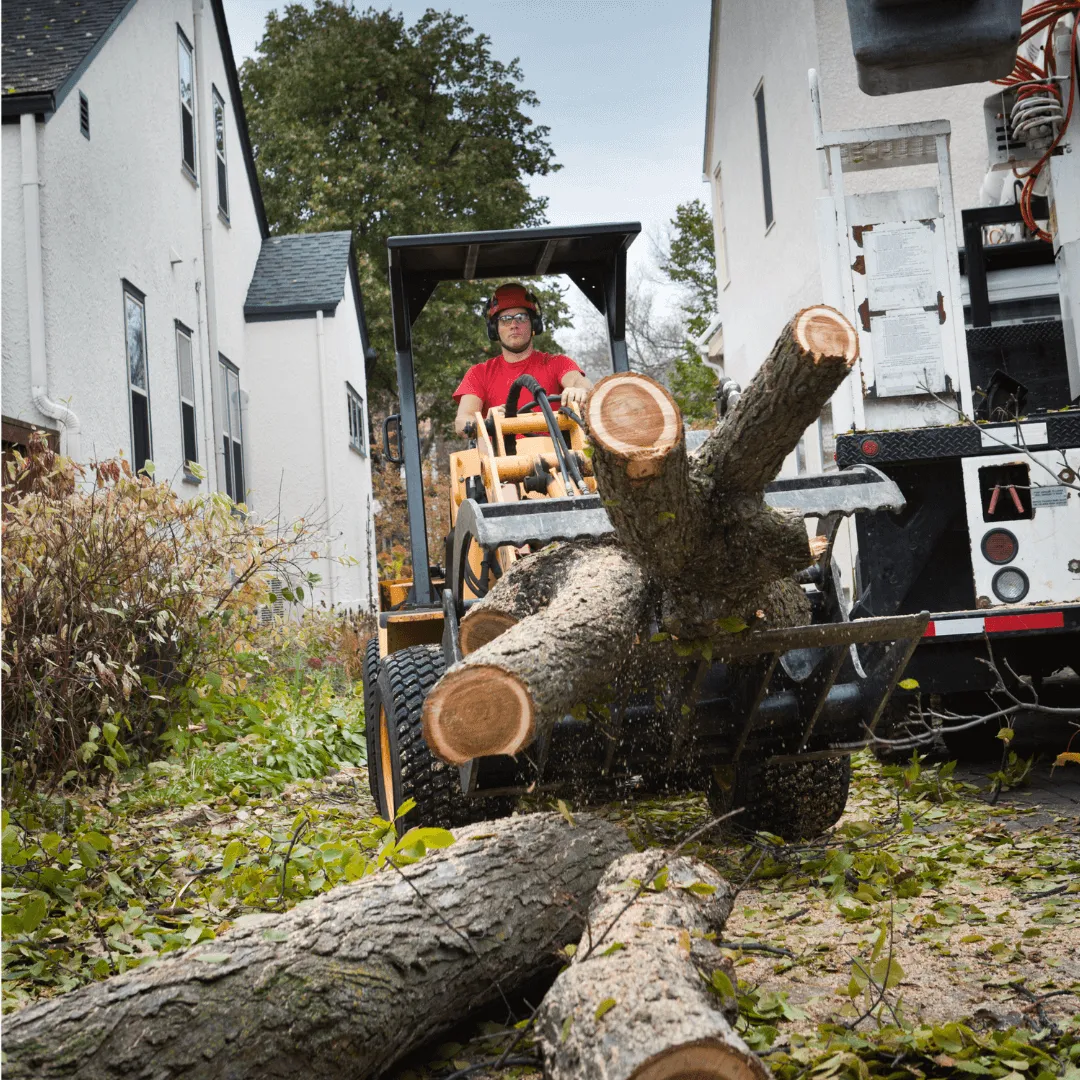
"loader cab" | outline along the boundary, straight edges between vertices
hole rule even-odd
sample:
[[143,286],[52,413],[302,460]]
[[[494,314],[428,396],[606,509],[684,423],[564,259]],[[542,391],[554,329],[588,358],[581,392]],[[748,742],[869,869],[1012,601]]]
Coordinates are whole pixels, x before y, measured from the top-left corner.
[[[605,318],[613,373],[629,370],[625,334],[627,250],[640,231],[640,222],[592,225],[392,237],[387,241],[399,408],[384,424],[384,450],[389,461],[404,468],[413,578],[381,585],[380,650],[383,656],[409,645],[442,642],[451,553],[428,550],[411,328],[439,284],[444,281],[501,280],[565,274]],[[487,502],[475,478],[499,487],[499,468],[510,464],[493,465],[493,456],[506,456],[506,436],[518,438],[518,458],[542,456],[549,430],[540,412],[505,418],[501,408],[476,435],[477,446],[453,456],[449,492],[453,522],[462,503]],[[567,451],[573,454],[580,436],[560,420]],[[458,572],[474,581],[482,568],[470,564],[467,551]],[[478,591],[464,584],[456,591],[470,597]],[[573,505],[574,512],[592,510],[591,503]],[[522,496],[531,497],[522,483]],[[576,522],[586,521],[576,512]]]

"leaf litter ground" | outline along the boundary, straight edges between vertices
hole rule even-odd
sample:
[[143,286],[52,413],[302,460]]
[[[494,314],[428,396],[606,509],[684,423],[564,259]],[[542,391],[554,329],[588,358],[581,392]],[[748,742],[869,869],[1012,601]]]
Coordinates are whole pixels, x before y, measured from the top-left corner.
[[[839,826],[821,843],[793,846],[765,836],[711,837],[689,849],[743,886],[722,939],[733,943],[741,1032],[781,1078],[989,1075],[1037,1080],[1080,1075],[1080,843],[1075,805],[1061,804],[1049,813],[1037,806],[990,805],[975,784],[957,779],[951,767],[883,766],[867,755],[856,758],[851,800]],[[364,766],[343,761],[320,776],[233,785],[229,772],[209,784],[190,755],[170,758],[99,789],[5,814],[5,1010],[129,968],[151,955],[214,937],[248,910],[281,910],[336,884],[375,871],[388,858],[403,858],[386,823],[374,817]],[[442,1076],[497,1058],[517,1017],[472,1021],[395,1072],[396,1080]],[[709,819],[703,798],[681,797],[607,805],[601,812],[621,822],[641,846],[672,846]],[[471,1076],[538,1075],[521,1065]],[[513,1055],[531,1053],[525,1037]]]

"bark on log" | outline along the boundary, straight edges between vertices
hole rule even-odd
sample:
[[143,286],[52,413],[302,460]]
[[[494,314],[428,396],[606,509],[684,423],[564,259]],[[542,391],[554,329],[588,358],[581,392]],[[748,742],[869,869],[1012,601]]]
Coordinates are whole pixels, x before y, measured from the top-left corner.
[[18,1078],[208,1078],[375,1077],[413,1048],[459,1021],[469,1011],[553,963],[555,951],[580,937],[583,912],[605,867],[630,847],[622,831],[599,819],[579,814],[575,828],[558,815],[539,814],[455,830],[456,842],[397,873],[391,869],[301,904],[286,914],[249,917],[217,940],[4,1018],[5,1077]]
[[645,598],[645,578],[639,566],[615,544],[569,545],[530,557],[528,572],[535,597],[551,594],[547,604],[461,660],[435,685],[424,702],[423,736],[432,753],[456,765],[485,754],[515,754],[534,740],[540,724],[553,720],[613,678],[629,651],[641,627]]
[[[663,889],[639,891],[639,884],[653,881],[659,868],[655,851],[625,855],[605,871],[589,912],[589,927],[569,967],[558,976],[537,1015],[537,1031],[548,1080],[668,1080],[691,1076],[696,1080],[766,1080],[770,1073],[731,1027],[706,980],[722,963],[720,951],[705,935],[720,932],[732,907],[732,890],[710,867],[682,855],[667,861],[668,878]],[[714,889],[710,896],[688,891],[693,884]],[[590,947],[589,932],[595,941],[610,927],[604,938]]]
[[[818,305],[796,314],[728,417],[715,427],[698,453],[688,456],[677,403],[662,386],[642,374],[612,374],[596,384],[586,401],[584,419],[589,430],[594,472],[617,539],[599,548],[576,544],[523,561],[467,616],[469,655],[450,669],[426,699],[423,735],[434,753],[452,764],[487,755],[517,753],[573,707],[594,697],[632,653],[649,652],[651,635],[640,634],[653,615],[664,631],[683,639],[716,641],[738,624],[755,631],[809,622],[809,603],[793,576],[815,559],[802,516],[773,510],[764,504],[764,488],[848,373],[859,353],[855,331],[838,311]],[[643,657],[640,669],[655,666]]]

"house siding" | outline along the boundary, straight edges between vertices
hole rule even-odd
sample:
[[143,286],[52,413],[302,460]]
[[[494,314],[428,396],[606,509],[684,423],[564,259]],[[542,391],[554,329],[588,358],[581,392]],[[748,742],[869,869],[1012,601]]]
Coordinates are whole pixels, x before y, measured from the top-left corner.
[[[125,349],[123,280],[145,293],[146,339],[154,462],[158,479],[169,481],[186,497],[218,489],[210,379],[218,380],[218,356],[210,354],[200,187],[183,171],[177,54],[177,26],[198,49],[191,0],[141,0],[129,10],[48,121],[36,125],[39,155],[45,315],[50,397],[69,405],[81,422],[80,459],[132,455]],[[197,53],[197,132],[206,143],[207,174],[197,180],[209,184],[216,309],[216,349],[239,368],[241,389],[249,396],[244,418],[246,484],[255,514],[292,520],[318,507],[323,479],[315,320],[249,325],[242,311],[263,240],[256,200],[245,164],[244,145],[212,5],[203,8],[202,51]],[[4,416],[45,427],[56,426],[37,412],[31,396],[19,124],[3,124],[2,376]],[[369,463],[348,450],[344,379],[365,395],[363,352],[350,288],[327,325],[329,350],[342,356],[331,389],[332,442],[342,441],[334,494],[345,508],[343,541],[349,553],[364,560],[370,522],[364,519],[371,489]],[[199,461],[209,475],[199,484],[185,480],[175,329],[177,319],[192,332]],[[230,219],[219,217],[210,85],[225,99]],[[338,598],[358,607],[370,606],[369,565],[339,571]],[[90,101],[90,140],[79,132],[79,91]]]

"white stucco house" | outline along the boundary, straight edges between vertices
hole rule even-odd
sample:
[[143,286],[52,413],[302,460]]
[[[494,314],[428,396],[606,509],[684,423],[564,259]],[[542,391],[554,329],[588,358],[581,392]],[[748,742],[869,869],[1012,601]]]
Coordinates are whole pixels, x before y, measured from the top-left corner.
[[316,600],[352,610],[373,607],[376,580],[365,368],[371,358],[349,232],[271,237],[262,201],[221,0],[14,0],[3,5],[2,138],[2,406],[4,446],[22,444],[30,427],[46,428],[63,451],[81,462],[123,453],[139,468],[152,459],[157,479],[168,479],[185,495],[222,490],[263,518],[290,521],[302,516],[327,522],[325,547],[343,562],[324,563]]
[[[989,158],[982,103],[996,88],[985,82],[873,98],[859,90],[844,0],[712,0],[703,178],[711,185],[718,276],[718,320],[706,345],[711,361],[744,386],[763,361],[784,324],[799,309],[818,302],[836,303],[822,270],[818,200],[826,193],[826,174],[817,148],[807,70],[817,70],[823,129],[828,131],[935,120],[949,120],[952,188],[955,211],[978,205]],[[849,195],[938,183],[935,165],[923,165],[852,173],[844,178]],[[828,415],[785,465],[785,473],[833,468]]]

